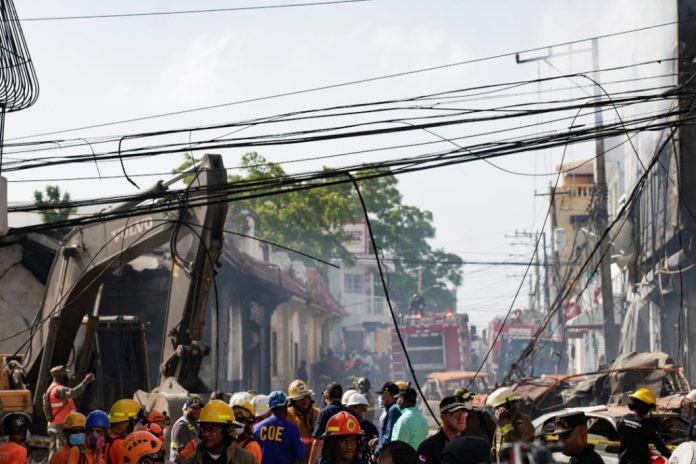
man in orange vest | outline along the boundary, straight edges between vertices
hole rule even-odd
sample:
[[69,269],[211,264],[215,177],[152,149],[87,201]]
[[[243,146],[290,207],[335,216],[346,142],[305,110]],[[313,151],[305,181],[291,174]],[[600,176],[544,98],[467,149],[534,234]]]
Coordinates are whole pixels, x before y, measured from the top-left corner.
[[13,412],[8,414],[3,418],[2,423],[3,432],[9,437],[8,441],[0,444],[0,463],[5,464],[28,464],[28,457],[27,448],[24,446],[27,436],[28,429],[32,423],[31,417],[22,412]]
[[73,388],[69,388],[69,375],[67,370],[64,366],[60,365],[54,367],[50,370],[53,380],[43,397],[43,411],[48,422],[48,427],[47,429],[50,441],[49,446],[49,460],[60,449],[65,445],[66,436],[63,432],[63,425],[67,416],[76,409],[73,399],[79,396],[90,383],[94,381],[94,375],[90,373],[86,374],[85,378],[78,385]]

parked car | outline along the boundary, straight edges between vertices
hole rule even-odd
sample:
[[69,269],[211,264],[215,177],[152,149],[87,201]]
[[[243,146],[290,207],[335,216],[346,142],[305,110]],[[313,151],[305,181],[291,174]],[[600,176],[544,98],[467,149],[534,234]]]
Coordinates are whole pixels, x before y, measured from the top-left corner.
[[[602,405],[597,406],[561,409],[538,417],[532,421],[537,437],[547,437],[555,439],[552,433],[555,427],[555,418],[560,415],[576,411],[583,411],[588,417],[588,441],[595,446],[596,451],[601,455],[606,464],[618,464],[619,434],[617,430],[617,420],[631,411],[625,406],[610,406]],[[658,420],[660,427],[660,436],[670,448],[688,439],[688,422],[684,417],[672,412],[658,412],[651,414]],[[554,453],[554,458],[559,462],[568,462],[569,458],[559,453]]]

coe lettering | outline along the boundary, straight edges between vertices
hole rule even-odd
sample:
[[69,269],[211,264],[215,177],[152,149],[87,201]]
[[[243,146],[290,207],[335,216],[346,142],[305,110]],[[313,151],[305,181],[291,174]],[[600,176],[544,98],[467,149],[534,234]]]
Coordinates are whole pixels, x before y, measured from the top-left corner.
[[282,442],[282,435],[285,427],[279,426],[263,426],[259,431],[259,437],[261,441],[271,441]]

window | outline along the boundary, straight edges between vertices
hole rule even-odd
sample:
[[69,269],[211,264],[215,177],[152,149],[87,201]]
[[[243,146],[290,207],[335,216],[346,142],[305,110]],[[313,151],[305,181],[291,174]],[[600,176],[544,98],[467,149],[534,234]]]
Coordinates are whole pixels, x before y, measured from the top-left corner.
[[344,288],[346,293],[353,293],[362,294],[364,286],[363,283],[363,276],[359,274],[344,274]]

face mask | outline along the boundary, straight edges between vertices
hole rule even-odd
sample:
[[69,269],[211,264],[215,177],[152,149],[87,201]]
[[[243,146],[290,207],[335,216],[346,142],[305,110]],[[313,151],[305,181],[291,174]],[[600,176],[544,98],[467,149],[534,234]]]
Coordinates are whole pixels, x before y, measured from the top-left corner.
[[97,433],[94,433],[90,435],[89,440],[89,446],[93,449],[100,449],[104,447],[106,441],[104,436],[102,436]]
[[70,445],[75,446],[81,446],[84,444],[85,440],[85,434],[83,433],[73,433],[75,434],[70,434],[68,437],[68,441]]

